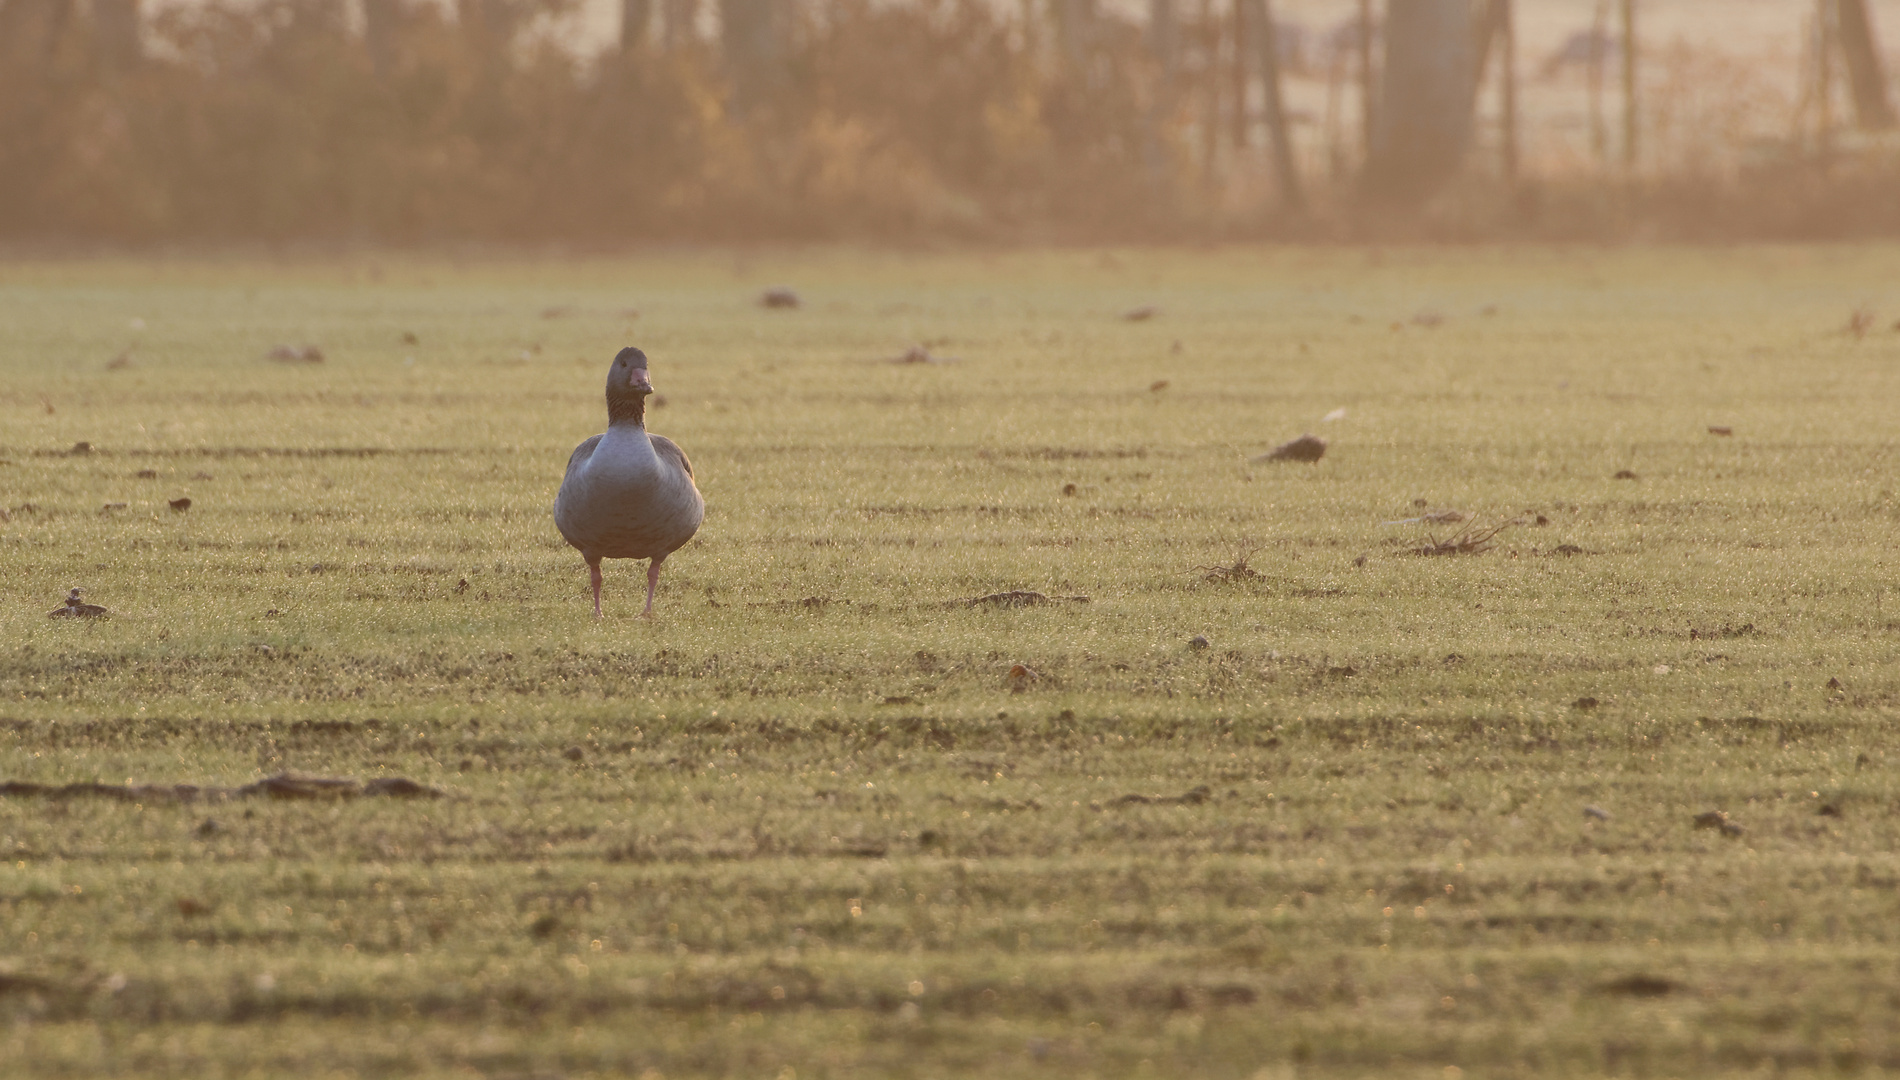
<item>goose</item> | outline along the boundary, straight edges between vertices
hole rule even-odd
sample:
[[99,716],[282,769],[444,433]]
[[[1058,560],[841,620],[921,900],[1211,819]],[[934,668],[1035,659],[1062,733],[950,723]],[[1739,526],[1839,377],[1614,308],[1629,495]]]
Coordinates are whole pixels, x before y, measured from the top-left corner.
[[649,559],[645,616],[650,618],[662,562],[693,537],[704,518],[704,501],[694,482],[693,467],[685,454],[670,438],[649,434],[643,425],[646,400],[653,392],[645,353],[629,346],[618,352],[608,373],[606,396],[609,424],[606,432],[583,441],[572,453],[554,508],[555,524],[568,543],[580,551],[590,572],[596,619],[601,617],[602,558]]

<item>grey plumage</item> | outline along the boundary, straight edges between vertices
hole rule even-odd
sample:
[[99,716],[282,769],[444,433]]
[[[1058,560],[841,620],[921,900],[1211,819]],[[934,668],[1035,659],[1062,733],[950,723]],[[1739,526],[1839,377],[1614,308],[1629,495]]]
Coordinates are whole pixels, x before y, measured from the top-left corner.
[[600,585],[599,563],[602,558],[650,559],[646,614],[650,614],[660,566],[664,559],[691,539],[704,519],[704,501],[695,484],[692,466],[684,452],[667,437],[649,434],[644,427],[644,401],[651,391],[645,354],[636,348],[622,349],[610,369],[607,387],[609,430],[583,441],[572,454],[554,508],[555,521],[564,538],[580,551],[590,570],[598,617]]

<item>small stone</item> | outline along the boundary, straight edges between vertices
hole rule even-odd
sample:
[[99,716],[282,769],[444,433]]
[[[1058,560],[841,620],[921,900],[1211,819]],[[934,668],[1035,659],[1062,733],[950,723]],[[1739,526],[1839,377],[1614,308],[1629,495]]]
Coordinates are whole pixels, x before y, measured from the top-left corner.
[[579,762],[583,760],[585,756],[585,752],[581,746],[570,746],[563,751],[563,757],[570,761]]
[[1583,809],[1584,816],[1599,821],[1609,821],[1612,815],[1607,811],[1595,805],[1586,805]]
[[1254,458],[1254,462],[1275,461],[1290,461],[1310,463],[1319,461],[1323,456],[1327,448],[1327,441],[1315,435],[1307,433]]
[[1203,635],[1196,635],[1187,642],[1189,649],[1197,651],[1204,650],[1210,647],[1210,643],[1207,637]]

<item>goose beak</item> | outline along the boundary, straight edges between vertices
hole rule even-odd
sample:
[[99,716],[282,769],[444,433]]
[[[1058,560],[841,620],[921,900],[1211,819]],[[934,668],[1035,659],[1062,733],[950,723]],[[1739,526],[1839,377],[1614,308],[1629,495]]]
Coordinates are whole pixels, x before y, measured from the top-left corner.
[[637,393],[649,394],[654,391],[645,369],[634,369],[630,376],[630,388]]

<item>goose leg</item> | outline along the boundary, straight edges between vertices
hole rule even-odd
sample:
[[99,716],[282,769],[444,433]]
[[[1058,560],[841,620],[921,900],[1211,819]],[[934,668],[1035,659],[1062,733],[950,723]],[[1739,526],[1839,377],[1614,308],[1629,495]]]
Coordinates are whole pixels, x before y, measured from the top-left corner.
[[601,597],[602,575],[598,559],[588,563],[592,588],[594,607],[594,613],[597,619],[602,617],[600,598]]
[[652,559],[649,566],[647,576],[647,603],[642,617],[651,617],[654,597],[660,573],[660,568],[665,556],[660,556]]

